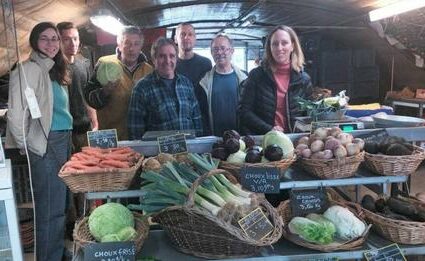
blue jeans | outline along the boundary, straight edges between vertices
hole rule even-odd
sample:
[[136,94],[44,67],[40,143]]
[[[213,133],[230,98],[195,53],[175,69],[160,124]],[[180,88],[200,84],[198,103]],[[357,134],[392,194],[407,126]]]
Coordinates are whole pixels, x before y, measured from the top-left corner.
[[65,207],[66,209],[67,191],[66,184],[58,176],[59,170],[69,157],[70,153],[71,132],[51,131],[48,136],[47,149],[45,155],[41,157],[29,151],[29,157],[31,165],[33,187],[34,191],[34,200],[36,215],[36,256],[38,261],[61,261],[64,251]]

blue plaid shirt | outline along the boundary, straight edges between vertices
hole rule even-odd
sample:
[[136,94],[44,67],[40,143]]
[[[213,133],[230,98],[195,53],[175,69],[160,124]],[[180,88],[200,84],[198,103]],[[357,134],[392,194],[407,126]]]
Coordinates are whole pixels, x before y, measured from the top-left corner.
[[193,86],[189,79],[182,75],[176,73],[175,82],[175,88],[168,88],[161,80],[155,71],[142,79],[137,83],[132,92],[131,98],[128,111],[128,127],[130,140],[141,139],[145,131],[156,131],[173,130],[194,129],[199,137],[202,133],[202,124],[201,115],[198,103],[194,93]]

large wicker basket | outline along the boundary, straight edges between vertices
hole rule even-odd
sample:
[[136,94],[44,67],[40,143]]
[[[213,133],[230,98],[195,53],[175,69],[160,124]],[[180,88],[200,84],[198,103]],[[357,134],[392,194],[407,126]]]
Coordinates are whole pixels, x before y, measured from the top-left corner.
[[373,224],[373,230],[383,237],[387,239],[396,243],[403,244],[410,244],[414,245],[419,244],[425,244],[425,222],[405,221],[397,220],[385,217],[370,211],[364,208],[363,211],[365,218],[369,223]]
[[278,241],[282,234],[282,229],[283,225],[282,220],[275,209],[268,203],[262,195],[258,194],[260,198],[260,205],[271,222],[274,228],[271,233],[261,240],[257,241],[248,237],[241,228],[230,223],[225,222],[213,215],[194,206],[194,193],[199,185],[207,178],[213,175],[222,173],[228,175],[227,171],[218,169],[205,174],[199,178],[194,182],[185,205],[181,206],[175,206],[164,209],[153,217],[153,221],[158,223],[162,226],[175,248],[184,253],[200,257],[217,259],[245,257],[254,255],[259,251],[261,246],[268,246]]
[[380,154],[375,154],[365,153],[365,158],[364,165],[372,171],[378,174],[383,175],[389,176],[398,175],[409,175],[415,172],[419,165],[425,158],[425,151],[422,147],[414,146],[414,152],[410,155],[396,156],[392,156]]
[[322,179],[332,179],[345,178],[354,176],[360,164],[364,158],[364,153],[363,151],[358,154],[350,157],[346,157],[341,159],[335,159],[337,158],[327,160],[319,159],[310,159],[300,158],[297,165],[304,169],[311,174],[318,177]]
[[226,161],[220,161],[219,167],[222,169],[229,171],[229,172],[239,179],[240,175],[239,173],[242,167],[274,167],[278,169],[281,177],[283,176],[285,172],[289,167],[296,159],[296,158],[295,154],[292,158],[288,159],[283,159],[279,161],[275,161],[264,163],[245,163],[241,164],[235,163],[230,163]]
[[[357,249],[361,247],[365,241],[371,226],[372,225],[368,225],[366,230],[360,237],[344,242],[334,242],[329,244],[323,245],[311,243],[304,240],[298,236],[290,233],[287,225],[292,218],[290,203],[290,199],[285,201],[280,203],[277,209],[283,220],[286,225],[283,231],[283,236],[288,240],[298,245],[311,249],[318,250],[324,252],[331,252],[335,251]],[[329,200],[331,206],[337,204],[348,208],[360,219],[366,224],[361,216],[362,216],[362,209],[356,204],[348,202],[343,203],[331,200]]]
[[[88,217],[84,217],[80,222],[76,223],[73,232],[73,237],[76,247],[75,251],[77,251],[81,248],[88,244],[92,243],[96,243],[95,239],[91,234],[89,230],[88,221]],[[135,220],[135,229],[137,233],[136,239],[134,240],[137,252],[140,252],[144,242],[148,235],[150,227],[147,218],[143,217],[140,213],[134,212],[133,213]]]
[[133,167],[129,168],[121,169],[117,168],[105,169],[105,171],[99,172],[88,173],[82,172],[78,172],[72,173],[63,171],[64,167],[60,170],[59,175],[67,185],[73,193],[97,192],[106,191],[115,191],[126,190],[130,185],[134,177],[141,165],[143,160],[143,155],[139,160]]

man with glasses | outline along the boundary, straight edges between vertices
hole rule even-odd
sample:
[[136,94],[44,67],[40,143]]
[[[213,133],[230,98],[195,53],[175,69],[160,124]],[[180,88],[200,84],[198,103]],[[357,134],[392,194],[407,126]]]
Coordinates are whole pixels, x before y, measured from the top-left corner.
[[201,108],[201,110],[206,110],[208,113],[208,120],[211,132],[214,136],[222,136],[225,130],[238,129],[238,123],[237,110],[240,92],[240,83],[247,78],[246,74],[234,65],[232,63],[232,56],[234,51],[232,41],[228,36],[221,34],[212,39],[211,46],[211,53],[215,62],[215,66],[201,79],[200,84],[202,88],[204,97],[206,97],[207,103],[207,108]]
[[[85,91],[85,96],[89,105],[97,109],[97,113],[99,129],[117,129],[118,140],[128,140],[128,134],[127,117],[129,100],[135,83],[146,75],[152,72],[152,67],[147,63],[146,58],[141,52],[143,44],[143,38],[141,30],[137,27],[133,26],[127,26],[117,35],[117,54],[106,56],[99,58],[98,62],[95,69],[95,73],[89,82],[88,87]],[[123,72],[120,78],[114,82],[109,82],[103,86],[99,82],[96,77],[97,70],[102,63],[110,63],[108,62],[118,63],[122,68]]]
[[175,39],[174,40],[178,47],[178,58],[176,68],[177,73],[184,75],[190,79],[195,89],[195,93],[199,103],[201,107],[201,112],[204,120],[203,124],[204,126],[205,135],[211,134],[207,131],[209,130],[208,123],[205,119],[209,112],[202,109],[207,107],[205,98],[202,94],[202,91],[198,83],[207,71],[211,70],[212,66],[211,61],[207,58],[202,56],[195,53],[193,49],[196,43],[196,35],[194,27],[188,23],[183,23],[178,25],[176,29]]

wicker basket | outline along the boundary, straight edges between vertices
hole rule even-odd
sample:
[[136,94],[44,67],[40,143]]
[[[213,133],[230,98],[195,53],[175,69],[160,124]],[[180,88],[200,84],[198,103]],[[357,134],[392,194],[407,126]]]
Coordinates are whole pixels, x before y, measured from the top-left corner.
[[267,246],[278,241],[281,237],[283,224],[281,218],[273,207],[260,195],[260,205],[271,222],[275,229],[267,236],[261,240],[257,241],[248,237],[242,229],[224,221],[199,208],[194,207],[194,192],[203,181],[210,176],[222,173],[229,174],[227,171],[218,169],[205,174],[196,180],[193,184],[186,203],[182,206],[175,206],[164,209],[153,217],[153,221],[159,223],[163,228],[171,240],[173,246],[183,253],[205,258],[212,258],[216,259],[246,257],[256,254],[260,249],[261,246]]
[[229,172],[239,179],[240,174],[239,173],[241,168],[244,167],[274,167],[278,169],[279,171],[280,177],[282,177],[291,164],[296,160],[296,156],[295,155],[290,159],[283,159],[279,161],[274,161],[266,163],[245,163],[241,164],[235,163],[230,163],[226,161],[220,161],[219,167],[222,169],[229,171]]
[[73,193],[97,192],[106,191],[115,191],[126,190],[130,185],[134,177],[141,165],[143,160],[143,155],[139,160],[134,166],[130,168],[122,169],[116,168],[106,169],[102,172],[96,172],[90,173],[80,172],[72,173],[63,171],[64,166],[60,171],[59,176],[67,185]]
[[[368,233],[370,229],[371,225],[368,225],[364,233],[360,237],[344,242],[334,242],[329,244],[323,245],[311,243],[304,240],[297,235],[294,235],[290,233],[286,225],[283,231],[283,236],[288,240],[298,245],[311,249],[318,250],[324,252],[330,252],[342,250],[349,250],[361,248],[366,239]],[[283,220],[285,224],[288,224],[292,218],[290,203],[290,199],[280,203],[277,209]],[[334,205],[338,204],[344,207],[348,207],[355,215],[365,223],[363,219],[361,218],[362,214],[362,209],[356,204],[348,202],[343,203],[329,200],[330,204]]]
[[[89,230],[88,221],[88,217],[84,217],[80,222],[76,223],[73,231],[73,235],[74,243],[76,246],[76,251],[88,244],[92,243],[96,243],[95,239],[91,234]],[[144,242],[148,235],[150,227],[149,226],[148,220],[139,213],[133,212],[135,220],[135,229],[137,233],[136,239],[134,240],[137,252],[140,252]]]
[[310,159],[300,158],[298,161],[298,165],[304,169],[311,174],[318,177],[322,179],[332,179],[345,178],[354,176],[360,164],[364,158],[364,152],[360,152],[359,154],[341,159],[331,159],[327,160],[317,159]]
[[365,209],[363,211],[365,218],[369,223],[373,224],[373,228],[378,234],[387,239],[396,243],[403,244],[425,244],[425,222],[406,221],[402,221],[389,218],[380,215]]
[[397,156],[392,156],[380,154],[375,154],[365,153],[365,158],[364,165],[372,171],[378,174],[383,175],[389,176],[402,175],[409,175],[415,172],[419,165],[425,158],[425,150],[418,146],[414,146],[414,150],[411,155]]

